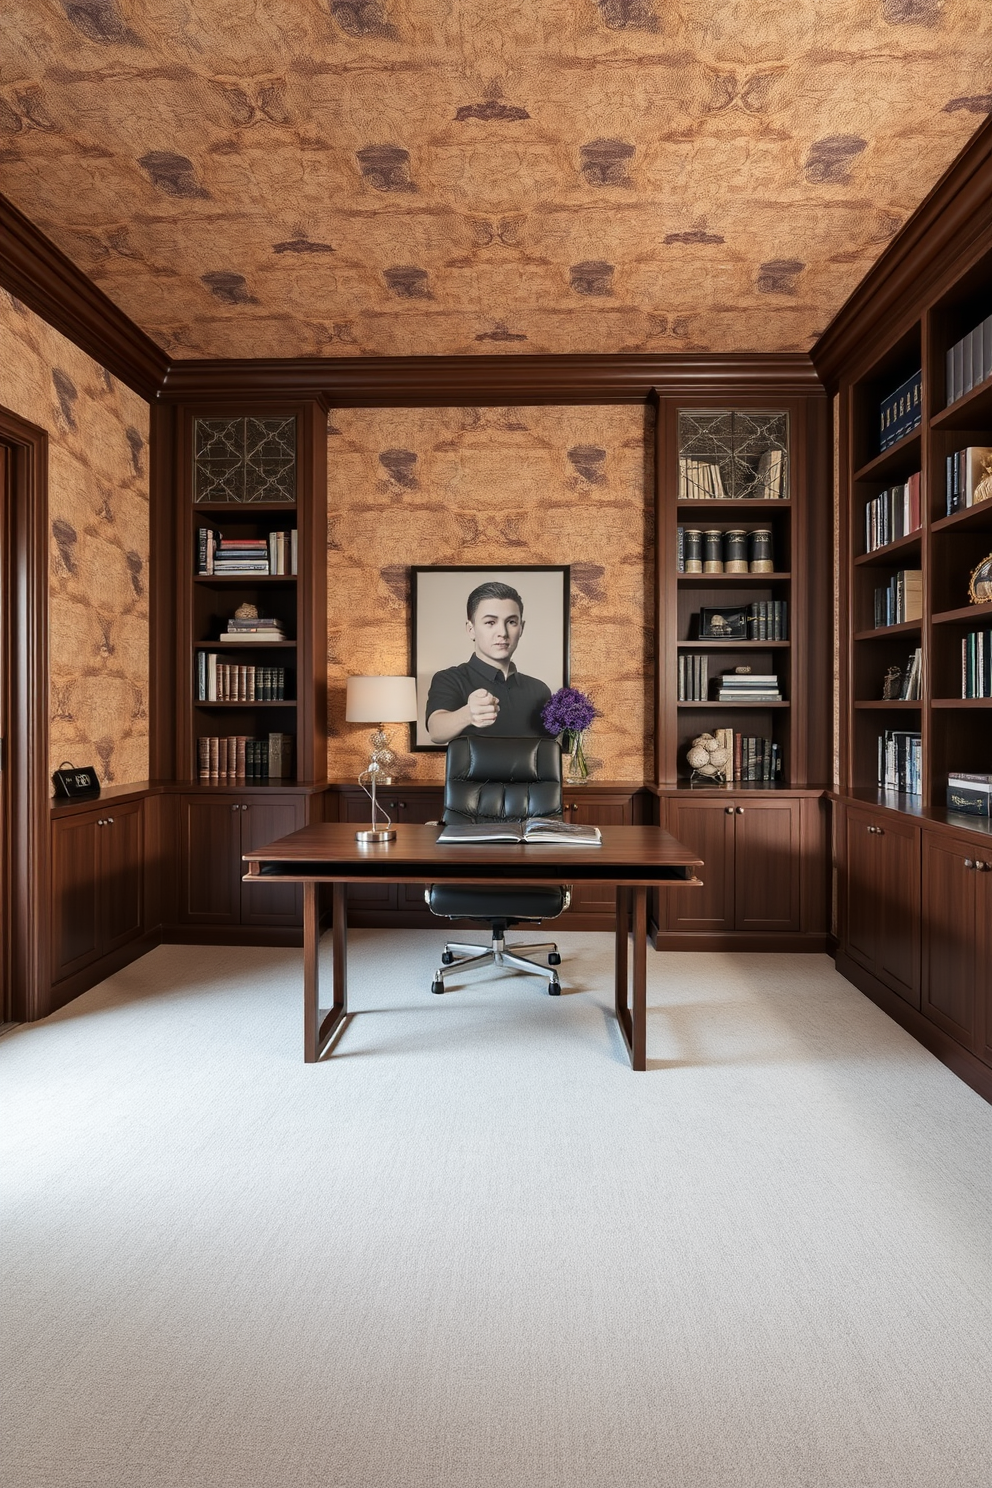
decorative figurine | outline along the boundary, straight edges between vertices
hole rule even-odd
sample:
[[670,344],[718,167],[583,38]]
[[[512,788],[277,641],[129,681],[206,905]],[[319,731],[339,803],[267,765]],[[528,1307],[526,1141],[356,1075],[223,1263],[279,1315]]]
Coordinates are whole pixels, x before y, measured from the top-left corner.
[[730,758],[728,750],[711,734],[704,734],[694,739],[687,754],[687,760],[692,768],[692,781],[704,781],[711,784],[724,782],[726,777],[726,768]]

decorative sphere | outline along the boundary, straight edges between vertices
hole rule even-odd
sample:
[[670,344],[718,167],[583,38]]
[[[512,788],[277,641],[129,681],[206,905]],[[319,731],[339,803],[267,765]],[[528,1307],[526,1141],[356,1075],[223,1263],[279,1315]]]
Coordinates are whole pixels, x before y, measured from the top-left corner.
[[700,770],[709,765],[710,754],[705,747],[699,746],[690,748],[687,756],[688,762],[694,769]]
[[709,762],[719,770],[723,768],[728,762],[729,758],[729,752],[724,748],[718,748],[710,752],[709,758]]
[[711,736],[705,734],[696,737],[691,742],[691,748],[705,747],[707,739],[711,737]]

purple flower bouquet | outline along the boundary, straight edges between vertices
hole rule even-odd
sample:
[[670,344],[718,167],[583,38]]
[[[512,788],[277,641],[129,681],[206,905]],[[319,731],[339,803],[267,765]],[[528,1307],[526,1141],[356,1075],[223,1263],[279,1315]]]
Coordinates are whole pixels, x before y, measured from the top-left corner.
[[549,734],[559,736],[563,748],[569,757],[567,775],[572,783],[586,779],[589,772],[583,746],[583,735],[594,719],[600,715],[589,697],[580,691],[570,687],[563,687],[553,694],[544,707],[541,714],[542,722]]

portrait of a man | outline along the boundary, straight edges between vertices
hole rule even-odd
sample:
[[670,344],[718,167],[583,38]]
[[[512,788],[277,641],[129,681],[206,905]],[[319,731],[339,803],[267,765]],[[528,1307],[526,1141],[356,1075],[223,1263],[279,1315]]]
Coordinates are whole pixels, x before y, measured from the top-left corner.
[[543,736],[541,712],[553,691],[567,683],[567,627],[568,571],[564,567],[508,570],[450,569],[413,569],[411,585],[414,602],[414,669],[418,685],[419,712],[414,747],[442,748],[461,735]]

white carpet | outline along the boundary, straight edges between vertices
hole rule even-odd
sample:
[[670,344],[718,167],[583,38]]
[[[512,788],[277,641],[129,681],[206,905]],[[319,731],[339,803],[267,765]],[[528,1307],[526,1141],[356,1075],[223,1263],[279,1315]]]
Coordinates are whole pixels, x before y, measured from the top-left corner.
[[53,1017],[0,1040],[5,1162],[4,1488],[726,1488],[988,1488],[992,1469],[992,1109],[839,977],[826,957],[650,954],[649,1073],[631,1073],[610,1015],[611,936],[562,934],[564,997],[550,999],[536,978],[490,979],[437,998],[428,990],[443,932],[354,932],[350,1000],[360,1010],[330,1063],[303,1066],[299,952],[162,947]]

